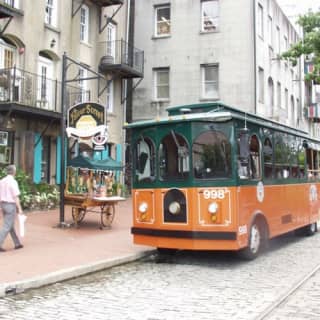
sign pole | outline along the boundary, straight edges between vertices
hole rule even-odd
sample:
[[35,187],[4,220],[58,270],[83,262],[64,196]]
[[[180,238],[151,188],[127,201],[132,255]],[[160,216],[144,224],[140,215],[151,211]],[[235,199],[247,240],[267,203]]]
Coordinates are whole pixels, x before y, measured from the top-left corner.
[[65,177],[65,166],[66,162],[65,155],[65,142],[66,120],[66,109],[65,102],[66,82],[67,62],[67,58],[66,53],[63,54],[62,69],[62,74],[61,97],[61,113],[62,113],[60,126],[61,146],[61,159],[60,182],[60,213],[59,226],[64,228],[65,222],[65,212],[64,199]]

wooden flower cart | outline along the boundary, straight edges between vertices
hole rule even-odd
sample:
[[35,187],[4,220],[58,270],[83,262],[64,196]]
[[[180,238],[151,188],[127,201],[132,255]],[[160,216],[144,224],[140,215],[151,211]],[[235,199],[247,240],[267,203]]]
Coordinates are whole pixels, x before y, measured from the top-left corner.
[[112,159],[104,160],[92,160],[79,156],[76,158],[71,160],[68,166],[67,173],[66,188],[64,196],[64,205],[72,207],[72,217],[76,228],[83,221],[87,213],[96,213],[100,214],[100,229],[110,228],[115,216],[115,208],[119,201],[125,200],[125,198],[121,197],[113,187],[114,185],[114,171],[122,168],[121,164]]
[[76,227],[82,222],[85,217],[86,213],[91,212],[100,214],[100,218],[101,228],[110,228],[114,218],[115,214],[115,205],[120,201],[126,200],[120,196],[98,197],[91,197],[87,195],[65,194],[65,205],[68,205],[72,207],[72,216]]

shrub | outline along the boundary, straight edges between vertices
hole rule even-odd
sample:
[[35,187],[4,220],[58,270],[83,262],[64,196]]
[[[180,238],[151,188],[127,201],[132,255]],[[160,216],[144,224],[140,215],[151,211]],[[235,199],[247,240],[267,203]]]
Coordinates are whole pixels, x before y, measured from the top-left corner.
[[[60,198],[59,194],[59,190],[57,185],[51,185],[43,182],[38,184],[34,184],[30,176],[26,174],[23,170],[17,169],[16,177],[19,187],[21,193],[20,198],[21,205],[23,209],[28,209],[32,210],[41,209],[50,209],[56,207],[59,203]],[[6,174],[5,168],[0,168],[0,178],[4,177]]]

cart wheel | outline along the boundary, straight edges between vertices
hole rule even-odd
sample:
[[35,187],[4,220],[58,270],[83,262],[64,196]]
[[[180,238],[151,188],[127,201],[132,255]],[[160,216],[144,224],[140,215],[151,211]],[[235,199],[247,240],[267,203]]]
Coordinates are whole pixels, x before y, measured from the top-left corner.
[[113,205],[107,205],[102,209],[101,216],[101,223],[103,227],[110,227],[113,221],[115,213],[115,206]]
[[[72,210],[72,214],[73,220],[77,223],[81,223],[85,216],[86,211],[85,209],[73,207]],[[77,218],[77,222],[76,220]]]

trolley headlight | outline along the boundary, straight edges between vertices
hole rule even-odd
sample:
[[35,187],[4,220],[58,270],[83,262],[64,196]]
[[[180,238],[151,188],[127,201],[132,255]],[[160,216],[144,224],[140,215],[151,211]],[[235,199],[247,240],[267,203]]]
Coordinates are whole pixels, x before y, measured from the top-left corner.
[[208,207],[208,212],[212,214],[216,214],[218,210],[218,204],[215,202],[213,202],[209,204]]
[[168,208],[169,212],[174,215],[176,215],[180,213],[181,211],[181,207],[179,203],[175,201],[173,202],[171,202]]
[[145,202],[143,202],[139,205],[138,210],[140,213],[146,213],[148,209],[148,204]]
[[208,206],[208,211],[211,215],[211,221],[213,222],[217,222],[217,213],[219,208],[218,203],[214,202],[211,202]]

